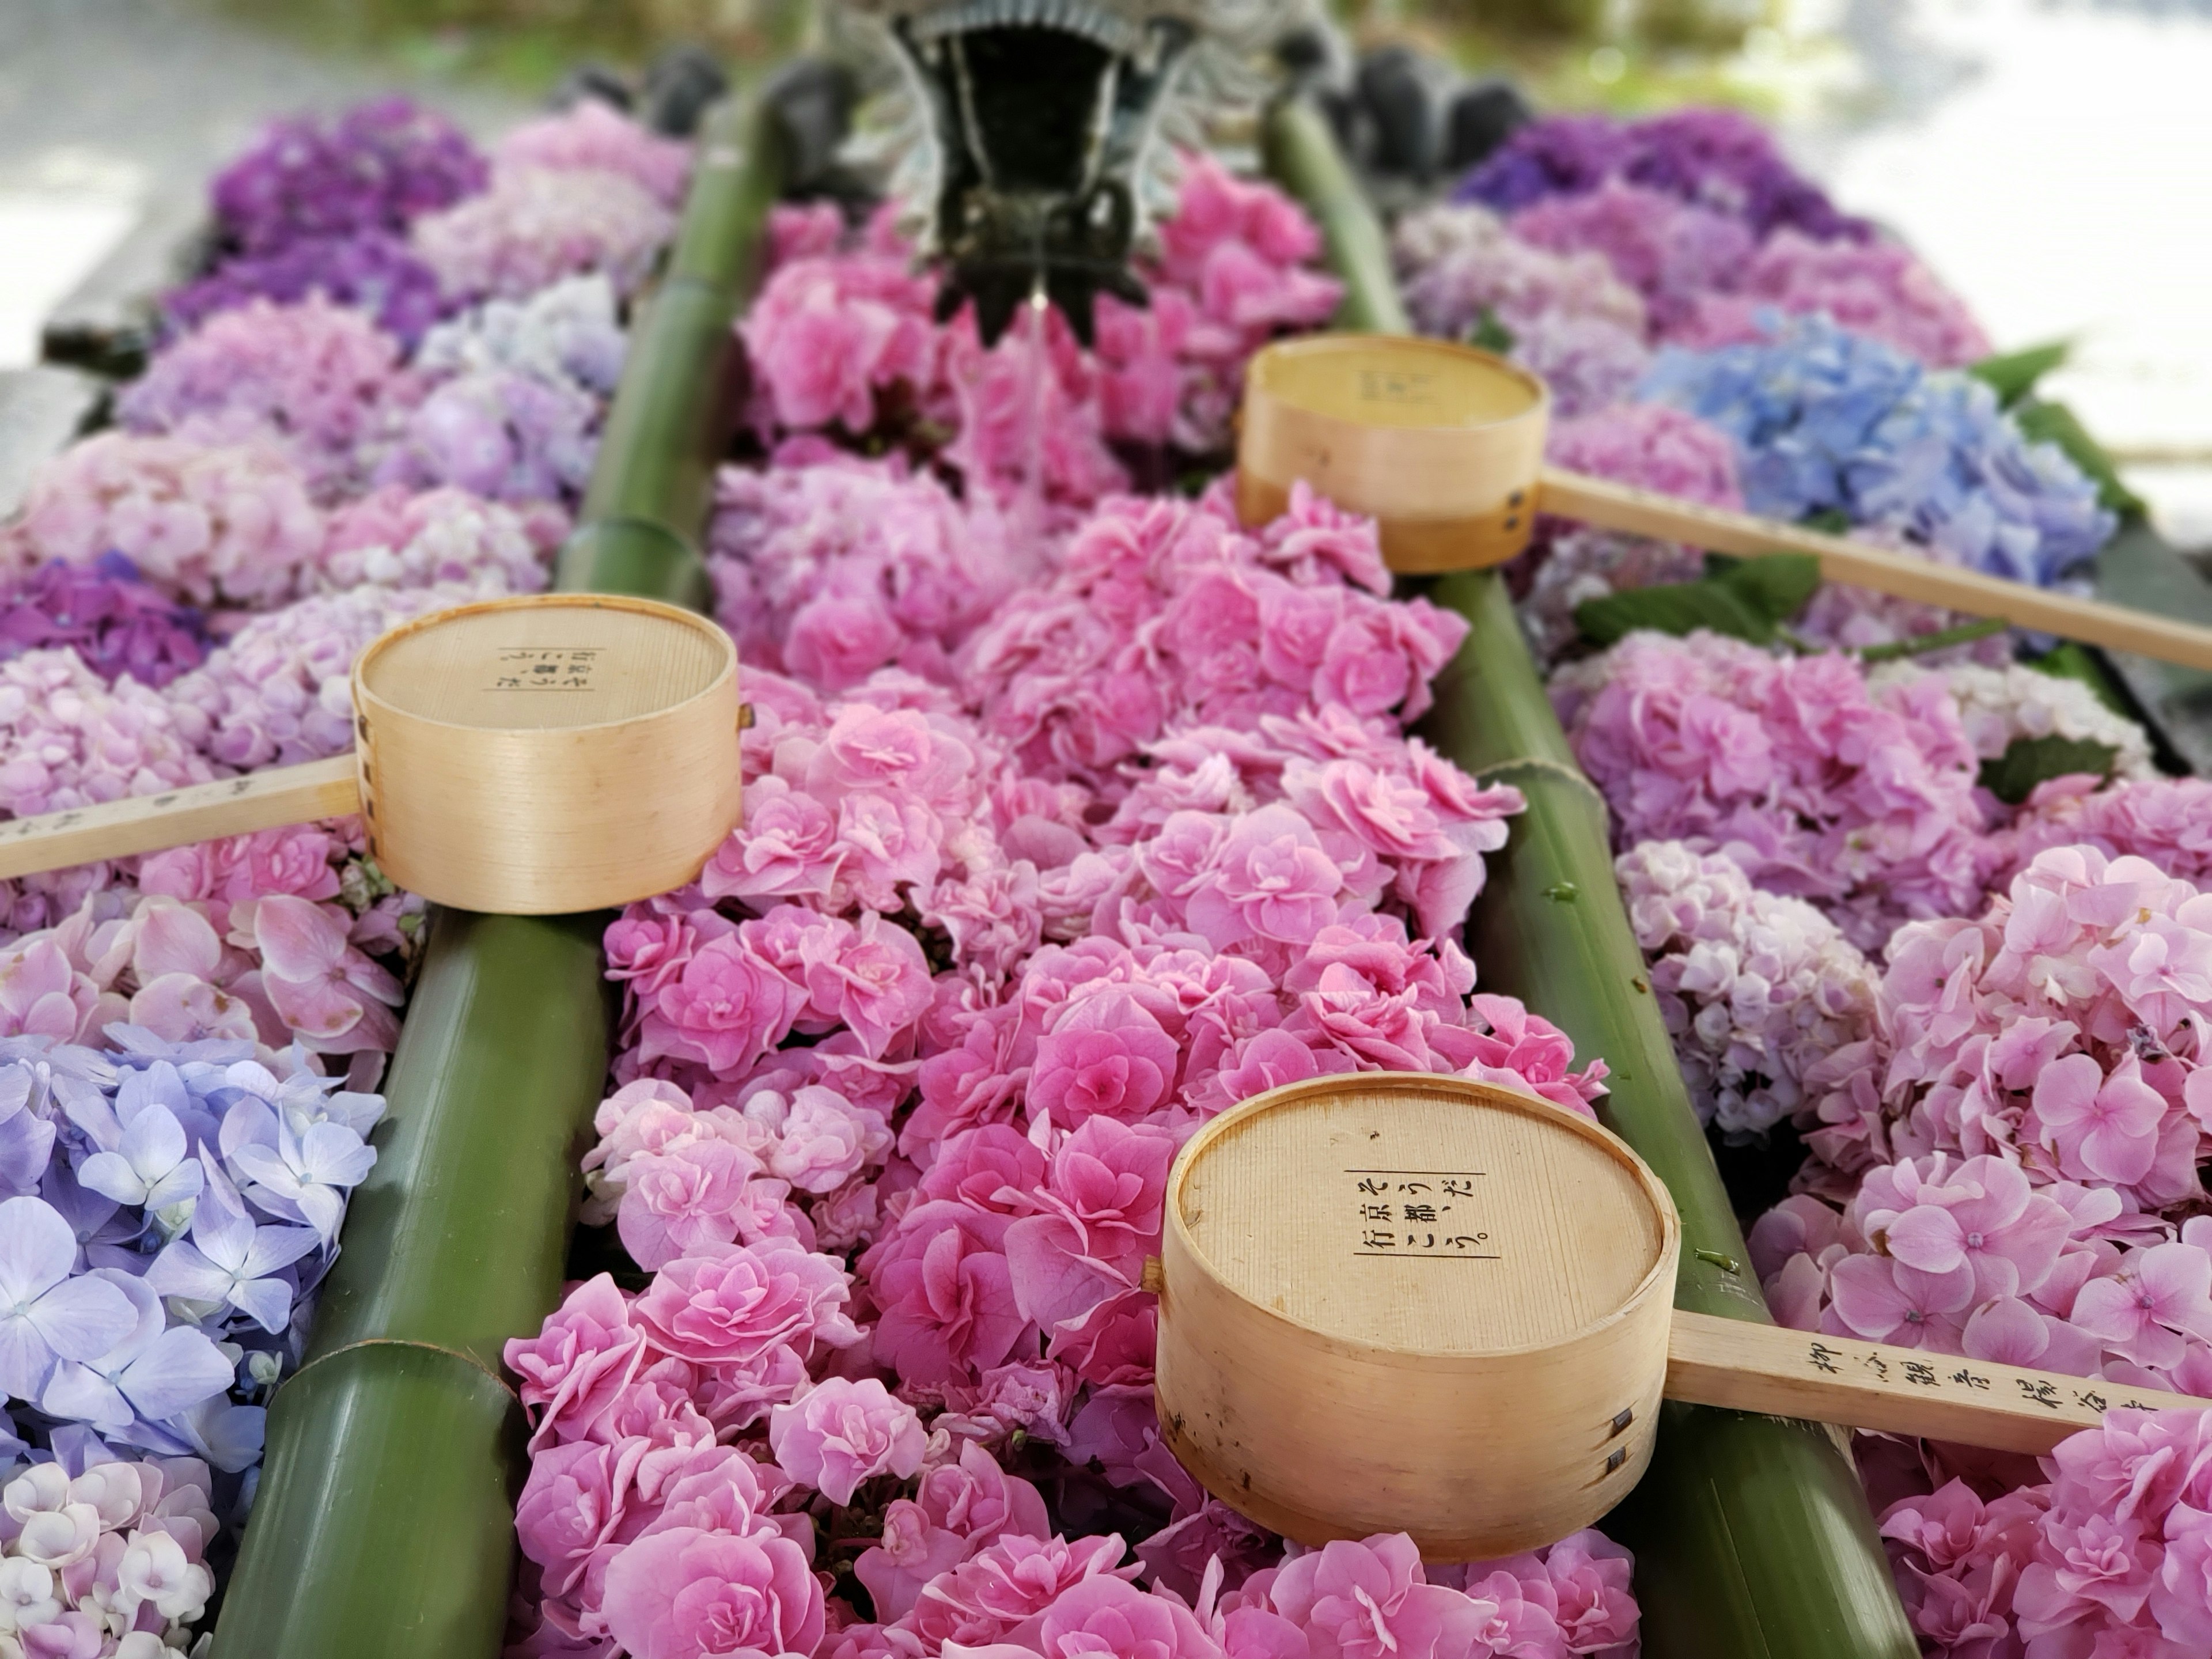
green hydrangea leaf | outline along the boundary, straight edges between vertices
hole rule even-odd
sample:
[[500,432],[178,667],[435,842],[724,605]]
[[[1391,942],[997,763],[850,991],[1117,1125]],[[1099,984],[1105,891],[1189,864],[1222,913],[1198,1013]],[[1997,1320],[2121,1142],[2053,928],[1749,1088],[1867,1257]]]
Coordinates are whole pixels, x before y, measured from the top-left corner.
[[1705,575],[1694,581],[1636,588],[1583,602],[1574,613],[1582,635],[1597,646],[1608,646],[1639,628],[1682,636],[1700,628],[1759,644],[1772,642],[1781,626],[1801,610],[1820,584],[1819,560],[1807,554],[1776,553],[1743,560],[1708,557]]
[[2117,759],[2113,746],[2090,739],[2077,739],[2052,734],[2014,739],[2002,756],[1984,762],[1980,769],[1979,782],[2008,805],[2022,804],[2038,786],[2052,779],[2075,774],[2090,774],[2110,780]]
[[1994,355],[1968,367],[1967,373],[1991,386],[2002,406],[2010,408],[2029,394],[2043,376],[2063,364],[2070,356],[2071,342],[2061,339],[2008,353]]

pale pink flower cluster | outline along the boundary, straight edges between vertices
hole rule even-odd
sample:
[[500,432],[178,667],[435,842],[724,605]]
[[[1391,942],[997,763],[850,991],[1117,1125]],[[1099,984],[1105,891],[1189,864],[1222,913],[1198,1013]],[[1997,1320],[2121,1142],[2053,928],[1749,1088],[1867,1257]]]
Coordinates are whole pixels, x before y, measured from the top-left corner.
[[1923,1650],[1942,1659],[1977,1659],[2008,1654],[2184,1659],[2212,1650],[2212,1413],[2145,1410],[2120,1405],[2098,1427],[2073,1435],[2042,1461],[2046,1480],[1988,1499],[1961,1478],[1934,1492],[1900,1498],[1884,1511],[1880,1524]]
[[1827,919],[1805,902],[1761,890],[1724,854],[1698,854],[1680,842],[1646,842],[1620,856],[1614,868],[1638,942],[1651,962],[1650,977],[1700,1118],[1736,1139],[1759,1136],[1802,1108],[1807,1072],[1836,1051],[1873,1034],[1876,971]]
[[179,438],[106,432],[73,446],[44,466],[33,480],[21,516],[0,532],[5,566],[20,572],[52,559],[88,566],[111,551],[125,555],[147,580],[165,592],[194,604],[264,607],[293,598],[317,560],[325,533],[324,515],[312,499],[307,477],[279,450],[261,445],[211,447]]
[[1878,951],[1901,920],[1954,916],[1975,908],[1996,860],[1976,789],[1979,761],[1942,677],[1925,674],[1873,687],[1857,660],[1835,653],[1788,658],[1701,630],[1684,638],[1635,633],[1601,656],[1560,671],[1551,687],[1579,761],[1612,805],[1619,844],[1680,839],[1698,851],[1724,851],[1760,888],[1814,901],[1862,950]]
[[1120,498],[1108,502],[1067,540],[1060,569],[1049,584],[1017,592],[966,644],[958,659],[963,682],[981,702],[984,728],[1011,746],[1030,770],[1084,782],[1110,801],[1126,790],[1121,764],[1179,726],[1223,726],[1279,750],[1269,720],[1337,707],[1352,725],[1415,718],[1429,705],[1428,683],[1465,637],[1465,622],[1421,600],[1392,604],[1371,522],[1343,514],[1299,488],[1284,516],[1253,533],[1239,527],[1224,485],[1199,501]]
[[94,1440],[91,1453],[64,1461],[13,1462],[0,1474],[0,1598],[9,1617],[0,1642],[17,1654],[84,1659],[180,1659],[216,1587],[205,1555],[218,1535],[211,1473],[194,1457],[118,1460]]
[[84,665],[73,647],[29,651],[0,664],[0,810],[18,817],[83,806],[210,780],[216,776],[203,752],[210,731],[204,713],[123,674],[112,685]]
[[625,172],[520,164],[498,169],[488,191],[414,222],[409,236],[414,251],[434,271],[447,302],[465,305],[493,297],[520,298],[576,272],[604,271],[625,295],[638,291],[674,229],[674,214],[653,191]]
[[2108,859],[2089,848],[2044,851],[1981,917],[1915,924],[1898,933],[1877,996],[1875,1030],[1808,1072],[1808,1183],[1849,1195],[1841,1213],[1809,1194],[1789,1199],[1753,1229],[1753,1254],[1778,1314],[1791,1324],[2200,1395],[2212,1389],[2212,1224],[2197,1216],[2212,1089],[2199,1041],[2212,1006],[2212,897],[2135,858]]
[[470,592],[483,599],[539,592],[547,585],[549,560],[568,532],[568,518],[557,506],[543,501],[514,505],[485,500],[450,486],[416,493],[388,485],[333,509],[314,581],[319,591],[332,592],[360,587],[442,589]]
[[612,173],[629,178],[672,210],[680,206],[690,165],[690,147],[681,141],[661,137],[599,99],[586,97],[563,111],[512,127],[492,146],[491,157],[495,171],[520,168]]
[[1667,333],[1669,343],[1700,349],[1760,338],[1757,319],[1761,309],[1776,308],[1791,313],[1824,313],[1844,327],[1896,347],[1934,368],[1963,368],[1991,354],[1990,342],[1965,306],[1904,244],[1890,241],[1819,241],[1786,227],[1767,240],[1723,291],[1700,295],[1690,314]]
[[21,935],[0,950],[0,1036],[31,1036],[98,1045],[111,1024],[127,1021],[171,1042],[241,1038],[279,1049],[298,1041],[317,1054],[383,1055],[396,1043],[400,984],[352,942],[360,923],[337,898],[340,880],[331,860],[354,851],[320,829],[303,825],[149,859],[139,892],[113,887],[88,893],[76,910],[57,925]]
[[1725,432],[1669,404],[1626,404],[1558,421],[1546,438],[1546,459],[1552,465],[1699,503],[1739,511],[1742,508],[1734,442]]
[[2168,876],[2212,888],[2212,780],[2193,777],[2137,779],[2100,790],[2091,778],[2078,776],[2046,781],[2032,796],[2004,840],[2013,868],[2017,869],[2045,848],[2069,845],[2090,846],[2110,858],[2131,855],[2147,859]]
[[963,504],[927,472],[914,471],[899,456],[872,462],[833,452],[810,465],[775,465],[762,471],[726,467],[718,475],[708,550],[719,592],[717,613],[733,635],[744,663],[787,673],[833,694],[857,684],[879,667],[894,665],[943,685],[954,684],[951,650],[1005,601],[1024,574],[1003,520],[988,498]]
[[1820,1100],[1812,1146],[1822,1161],[1848,1174],[1875,1160],[1942,1152],[2001,1154],[2018,1160],[2039,1180],[2091,1183],[2126,1195],[2134,1209],[2168,1210],[2197,1197],[2200,1119],[2212,1121],[2212,1075],[2197,1079],[2198,1024],[2212,1009],[2212,896],[2136,856],[2112,859],[2087,846],[2043,850],[1978,916],[1912,924],[1891,940],[1878,1007],[1879,1029],[1866,1050],[1838,1053],[1819,1080],[1834,1091]]
[[361,311],[335,307],[318,293],[301,303],[278,306],[263,299],[215,315],[155,355],[143,376],[122,392],[116,408],[122,424],[135,432],[165,434],[209,447],[260,442],[281,449],[300,466],[321,500],[356,488],[373,459],[373,447],[421,394],[421,387],[402,366],[399,343]]

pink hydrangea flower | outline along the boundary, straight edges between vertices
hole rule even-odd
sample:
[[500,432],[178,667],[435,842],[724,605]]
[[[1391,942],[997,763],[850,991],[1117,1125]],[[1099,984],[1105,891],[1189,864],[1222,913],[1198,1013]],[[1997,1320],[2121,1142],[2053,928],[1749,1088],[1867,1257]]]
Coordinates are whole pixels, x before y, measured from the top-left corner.
[[903,1479],[919,1471],[927,1441],[913,1407],[890,1395],[879,1380],[830,1377],[812,1387],[793,1401],[775,1407],[769,1415],[769,1439],[778,1464],[795,1480],[818,1489],[836,1504],[848,1504],[862,1481],[885,1473]]
[[680,1526],[643,1538],[623,1549],[607,1567],[603,1611],[609,1632],[634,1659],[708,1659],[708,1656],[730,1656],[736,1659],[775,1659],[811,1655],[824,1633],[824,1596],[799,1547],[773,1531],[738,1536]]

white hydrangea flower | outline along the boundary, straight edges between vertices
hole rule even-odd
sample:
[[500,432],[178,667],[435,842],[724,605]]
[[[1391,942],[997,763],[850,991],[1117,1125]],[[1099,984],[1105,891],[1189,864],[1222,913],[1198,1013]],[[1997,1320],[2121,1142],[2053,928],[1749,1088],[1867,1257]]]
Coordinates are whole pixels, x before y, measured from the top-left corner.
[[[2000,757],[2014,740],[2052,736],[2106,744],[2115,750],[2116,776],[2127,780],[2159,776],[2143,727],[2109,709],[2084,683],[2014,663],[1998,668],[1970,661],[1938,669],[1951,690],[1976,753],[1985,760]],[[1868,676],[1870,688],[1912,679],[1930,670],[1905,660],[1878,666]]]
[[1794,1112],[1802,1102],[1802,1078],[1815,1060],[1873,1032],[1876,969],[1827,918],[1803,901],[1759,890],[1724,854],[1700,854],[1680,842],[1645,842],[1616,859],[1616,873],[1698,1116],[1733,1139],[1754,1139]]

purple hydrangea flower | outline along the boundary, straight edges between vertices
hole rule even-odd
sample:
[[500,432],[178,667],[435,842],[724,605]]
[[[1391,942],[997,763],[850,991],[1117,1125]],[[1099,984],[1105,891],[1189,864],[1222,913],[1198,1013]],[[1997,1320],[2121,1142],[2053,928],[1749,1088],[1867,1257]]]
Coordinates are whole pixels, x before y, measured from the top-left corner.
[[125,673],[156,690],[201,664],[207,652],[206,636],[198,611],[173,602],[144,583],[130,561],[118,554],[106,555],[89,568],[51,561],[0,595],[0,659],[55,647],[70,646],[87,667],[110,682]]
[[1802,176],[1781,156],[1766,129],[1741,112],[1696,107],[1626,124],[1604,115],[1554,116],[1523,126],[1460,183],[1454,198],[1510,213],[1552,197],[1583,194],[1616,179],[1660,191],[1742,221],[1759,239],[1787,225],[1818,240],[1863,240],[1872,232],[1865,222],[1839,213],[1820,188]]
[[304,116],[273,123],[255,146],[222,171],[211,189],[216,216],[228,237],[247,252],[264,253],[305,238],[348,237],[366,231],[404,232],[417,217],[441,210],[484,188],[489,164],[464,133],[447,118],[396,96],[362,104],[328,121]]
[[171,333],[186,332],[212,316],[264,299],[283,304],[298,303],[318,293],[333,303],[371,313],[378,325],[411,349],[436,324],[444,310],[436,275],[399,238],[383,231],[370,231],[350,236],[314,238],[295,241],[266,253],[245,254],[226,260],[211,273],[168,293],[161,303],[165,320]]

